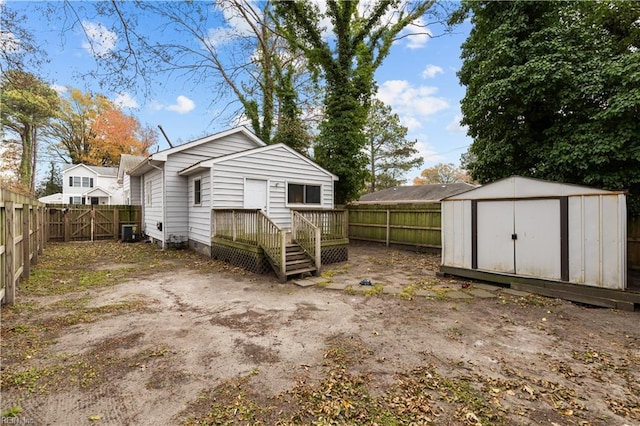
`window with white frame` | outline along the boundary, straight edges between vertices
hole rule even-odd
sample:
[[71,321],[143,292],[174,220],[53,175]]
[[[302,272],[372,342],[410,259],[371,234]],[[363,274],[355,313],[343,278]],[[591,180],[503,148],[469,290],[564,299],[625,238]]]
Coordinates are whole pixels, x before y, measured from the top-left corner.
[[288,204],[321,204],[321,185],[287,183],[287,198]]
[[152,180],[145,181],[145,204],[150,207],[152,204],[152,182]]
[[193,189],[193,201],[194,205],[201,205],[201,178],[199,177],[194,179],[193,184],[194,182]]
[[69,204],[83,204],[83,198],[79,196],[70,196],[69,199]]
[[94,184],[94,179],[90,177],[70,176],[69,179],[69,186],[72,187],[76,187],[93,188]]

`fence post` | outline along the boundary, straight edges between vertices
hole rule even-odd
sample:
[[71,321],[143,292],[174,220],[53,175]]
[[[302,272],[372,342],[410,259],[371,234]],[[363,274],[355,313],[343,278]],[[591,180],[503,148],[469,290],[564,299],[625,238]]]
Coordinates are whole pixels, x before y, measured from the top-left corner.
[[22,276],[24,279],[28,279],[30,275],[30,210],[30,206],[27,202],[27,200],[23,200],[22,209],[23,214],[22,215],[22,247],[23,263]]
[[321,232],[320,228],[316,226],[314,229],[315,235],[315,265],[317,270],[318,276],[320,271],[322,263],[321,260],[322,259],[321,254],[322,256],[321,249]]
[[14,231],[14,205],[12,201],[5,201],[5,219],[6,217],[5,227],[5,303],[13,306],[15,297],[15,282],[14,277],[15,271],[14,248],[15,250]]
[[69,242],[71,238],[71,226],[70,219],[71,209],[67,207],[66,212],[63,213],[63,220],[64,242]]
[[90,241],[94,241],[94,237],[95,229],[94,230],[95,222],[95,211],[92,206],[90,213]]
[[113,236],[115,240],[118,240],[119,238],[120,221],[119,220],[119,210],[115,207],[113,210],[113,217],[114,229]]
[[389,247],[390,241],[390,211],[388,208],[386,211],[386,246]]
[[38,260],[38,256],[40,248],[40,228],[39,224],[40,212],[40,207],[34,204],[32,207],[31,221],[33,229],[33,240],[34,244],[32,247],[32,264],[36,264]]

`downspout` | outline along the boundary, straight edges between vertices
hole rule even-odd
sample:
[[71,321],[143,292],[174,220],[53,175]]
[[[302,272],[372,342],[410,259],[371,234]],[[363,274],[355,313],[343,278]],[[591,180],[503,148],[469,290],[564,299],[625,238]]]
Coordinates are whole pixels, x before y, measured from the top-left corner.
[[164,176],[164,169],[154,165],[149,160],[149,165],[153,168],[159,170],[161,174],[162,190],[163,201],[162,204],[162,233],[163,237],[162,242],[162,250],[166,250],[166,188]]

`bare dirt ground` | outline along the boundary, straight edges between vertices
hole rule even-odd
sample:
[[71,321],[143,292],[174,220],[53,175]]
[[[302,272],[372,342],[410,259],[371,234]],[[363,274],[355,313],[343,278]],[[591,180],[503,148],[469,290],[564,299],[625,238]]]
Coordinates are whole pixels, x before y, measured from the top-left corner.
[[[439,257],[372,246],[351,246],[349,262],[328,267],[316,285],[307,287],[278,283],[274,277],[250,274],[186,251],[161,251],[149,245],[106,243],[50,244],[29,281],[21,285],[15,306],[1,308],[1,407],[3,423],[43,425],[275,424],[596,425],[640,425],[640,342],[639,313],[588,307],[434,276]],[[365,289],[357,283],[367,277],[375,284]]]

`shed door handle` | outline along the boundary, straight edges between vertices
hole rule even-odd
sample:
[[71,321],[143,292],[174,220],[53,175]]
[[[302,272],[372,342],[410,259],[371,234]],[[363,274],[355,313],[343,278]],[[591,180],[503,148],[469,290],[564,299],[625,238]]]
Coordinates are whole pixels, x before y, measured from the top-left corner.
[[517,234],[515,233],[511,235],[511,239],[513,240],[517,240]]

